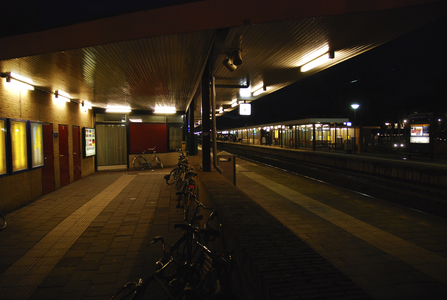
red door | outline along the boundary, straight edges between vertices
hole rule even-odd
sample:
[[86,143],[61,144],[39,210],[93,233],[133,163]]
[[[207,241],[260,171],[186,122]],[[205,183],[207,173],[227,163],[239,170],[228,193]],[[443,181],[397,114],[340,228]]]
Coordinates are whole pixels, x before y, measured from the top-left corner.
[[66,125],[59,125],[59,144],[60,166],[60,186],[62,187],[69,184],[70,183],[69,162],[68,136],[68,126]]
[[44,159],[45,161],[44,166],[42,169],[42,182],[43,186],[42,191],[44,195],[53,191],[54,191],[55,187],[54,159],[53,136],[53,124],[43,124],[44,150]]
[[80,150],[81,152],[80,143],[80,129],[77,125],[72,127],[73,139],[73,161],[74,177],[74,181],[81,179],[81,155]]

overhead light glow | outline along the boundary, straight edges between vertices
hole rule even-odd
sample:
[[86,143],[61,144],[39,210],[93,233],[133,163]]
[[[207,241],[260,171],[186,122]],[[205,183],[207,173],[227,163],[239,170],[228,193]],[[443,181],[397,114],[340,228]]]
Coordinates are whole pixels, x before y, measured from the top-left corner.
[[87,100],[84,100],[82,103],[83,108],[87,110],[88,109],[92,109],[92,103]]
[[266,87],[261,87],[261,88],[256,90],[253,92],[253,96],[257,96],[265,92],[266,91]]
[[11,73],[7,73],[6,77],[6,81],[9,82],[14,85],[21,89],[34,90],[34,88],[33,81],[30,79],[13,72],[9,72]]
[[63,101],[68,102],[72,101],[70,99],[70,95],[67,93],[63,91],[59,90],[57,90],[54,95],[54,98],[58,100],[62,100]]
[[247,88],[241,88],[239,92],[240,96],[245,98],[247,97],[251,97],[251,90]]
[[327,45],[315,51],[309,53],[305,56],[303,58],[298,64],[298,66],[304,65],[305,64],[319,57],[328,52],[329,52],[329,46]]
[[154,110],[154,113],[161,114],[174,114],[176,113],[176,109],[175,107],[163,106],[156,106]]
[[130,122],[135,122],[142,123],[143,122],[142,119],[129,119]]
[[131,112],[131,107],[129,106],[109,106],[109,104],[106,108],[106,112],[111,113],[126,113]]
[[334,54],[333,52],[329,52],[313,60],[308,63],[301,66],[301,72],[305,72],[310,70],[318,66],[323,64],[333,58],[334,58]]

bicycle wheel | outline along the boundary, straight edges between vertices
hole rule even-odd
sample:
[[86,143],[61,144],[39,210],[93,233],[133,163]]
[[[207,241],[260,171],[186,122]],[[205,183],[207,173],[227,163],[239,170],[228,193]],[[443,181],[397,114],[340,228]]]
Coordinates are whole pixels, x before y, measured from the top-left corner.
[[0,211],[0,231],[6,228],[7,226],[7,222],[5,217]]
[[139,283],[133,282],[129,282],[126,284],[110,297],[110,300],[136,300],[140,298],[139,295],[139,291],[141,287],[141,278]]
[[188,300],[197,300],[214,299],[220,290],[220,282],[219,277],[213,265],[212,259],[203,252],[201,252],[193,264],[188,266],[188,270],[182,274],[177,280],[182,284],[181,292],[177,297],[177,299]]
[[147,160],[143,157],[141,156],[137,156],[133,163],[135,169],[140,171],[144,169],[147,165]]
[[163,165],[161,161],[158,156],[156,158],[157,164],[159,167],[159,168],[163,169]]

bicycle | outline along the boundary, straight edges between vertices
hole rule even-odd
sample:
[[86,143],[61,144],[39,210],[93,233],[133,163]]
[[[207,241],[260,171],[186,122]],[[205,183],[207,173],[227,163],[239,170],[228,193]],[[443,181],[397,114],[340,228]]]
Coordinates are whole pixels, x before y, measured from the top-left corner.
[[5,217],[2,213],[1,211],[0,213],[0,231],[4,230],[7,226],[7,222]]
[[[132,162],[135,169],[139,171],[144,170],[147,166],[147,168],[151,168],[154,161],[157,163],[158,167],[163,168],[163,165],[161,161],[157,155],[156,154],[156,150],[155,152],[156,147],[153,147],[143,151],[142,153],[134,157],[133,162]],[[149,162],[146,158],[146,151],[153,151],[153,152],[149,160]]]
[[164,176],[164,180],[165,179],[167,184],[169,185],[176,184],[176,189],[178,189],[183,179],[185,173],[189,168],[189,162],[187,157],[182,152],[179,157],[177,166],[168,174]]
[[232,258],[231,253],[222,255],[209,249],[204,243],[201,243],[201,235],[217,237],[221,235],[218,231],[210,229],[200,229],[190,224],[177,224],[173,227],[185,230],[184,235],[167,250],[163,238],[159,236],[154,238],[149,244],[153,244],[160,241],[162,245],[163,257],[155,263],[156,271],[145,280],[140,278],[137,282],[129,282],[112,295],[111,300],[117,300],[130,299],[134,300],[143,299],[147,293],[153,291],[147,291],[147,287],[154,281],[160,285],[164,294],[171,300],[182,299],[182,300],[197,299],[214,299],[216,296],[225,292],[221,287],[221,281],[228,272],[232,270]]

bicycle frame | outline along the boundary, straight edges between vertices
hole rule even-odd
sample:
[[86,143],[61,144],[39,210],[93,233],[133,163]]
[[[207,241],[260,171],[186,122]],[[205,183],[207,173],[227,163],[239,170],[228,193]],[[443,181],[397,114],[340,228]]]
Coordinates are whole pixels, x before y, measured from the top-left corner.
[[[146,168],[151,168],[154,161],[156,161],[157,165],[161,168],[163,168],[163,165],[161,161],[156,154],[156,150],[155,152],[156,147],[152,148],[150,148],[146,150],[145,150],[140,154],[134,157],[132,163],[133,164],[135,169],[139,170],[143,170]],[[146,155],[146,151],[153,151],[148,162]]]

